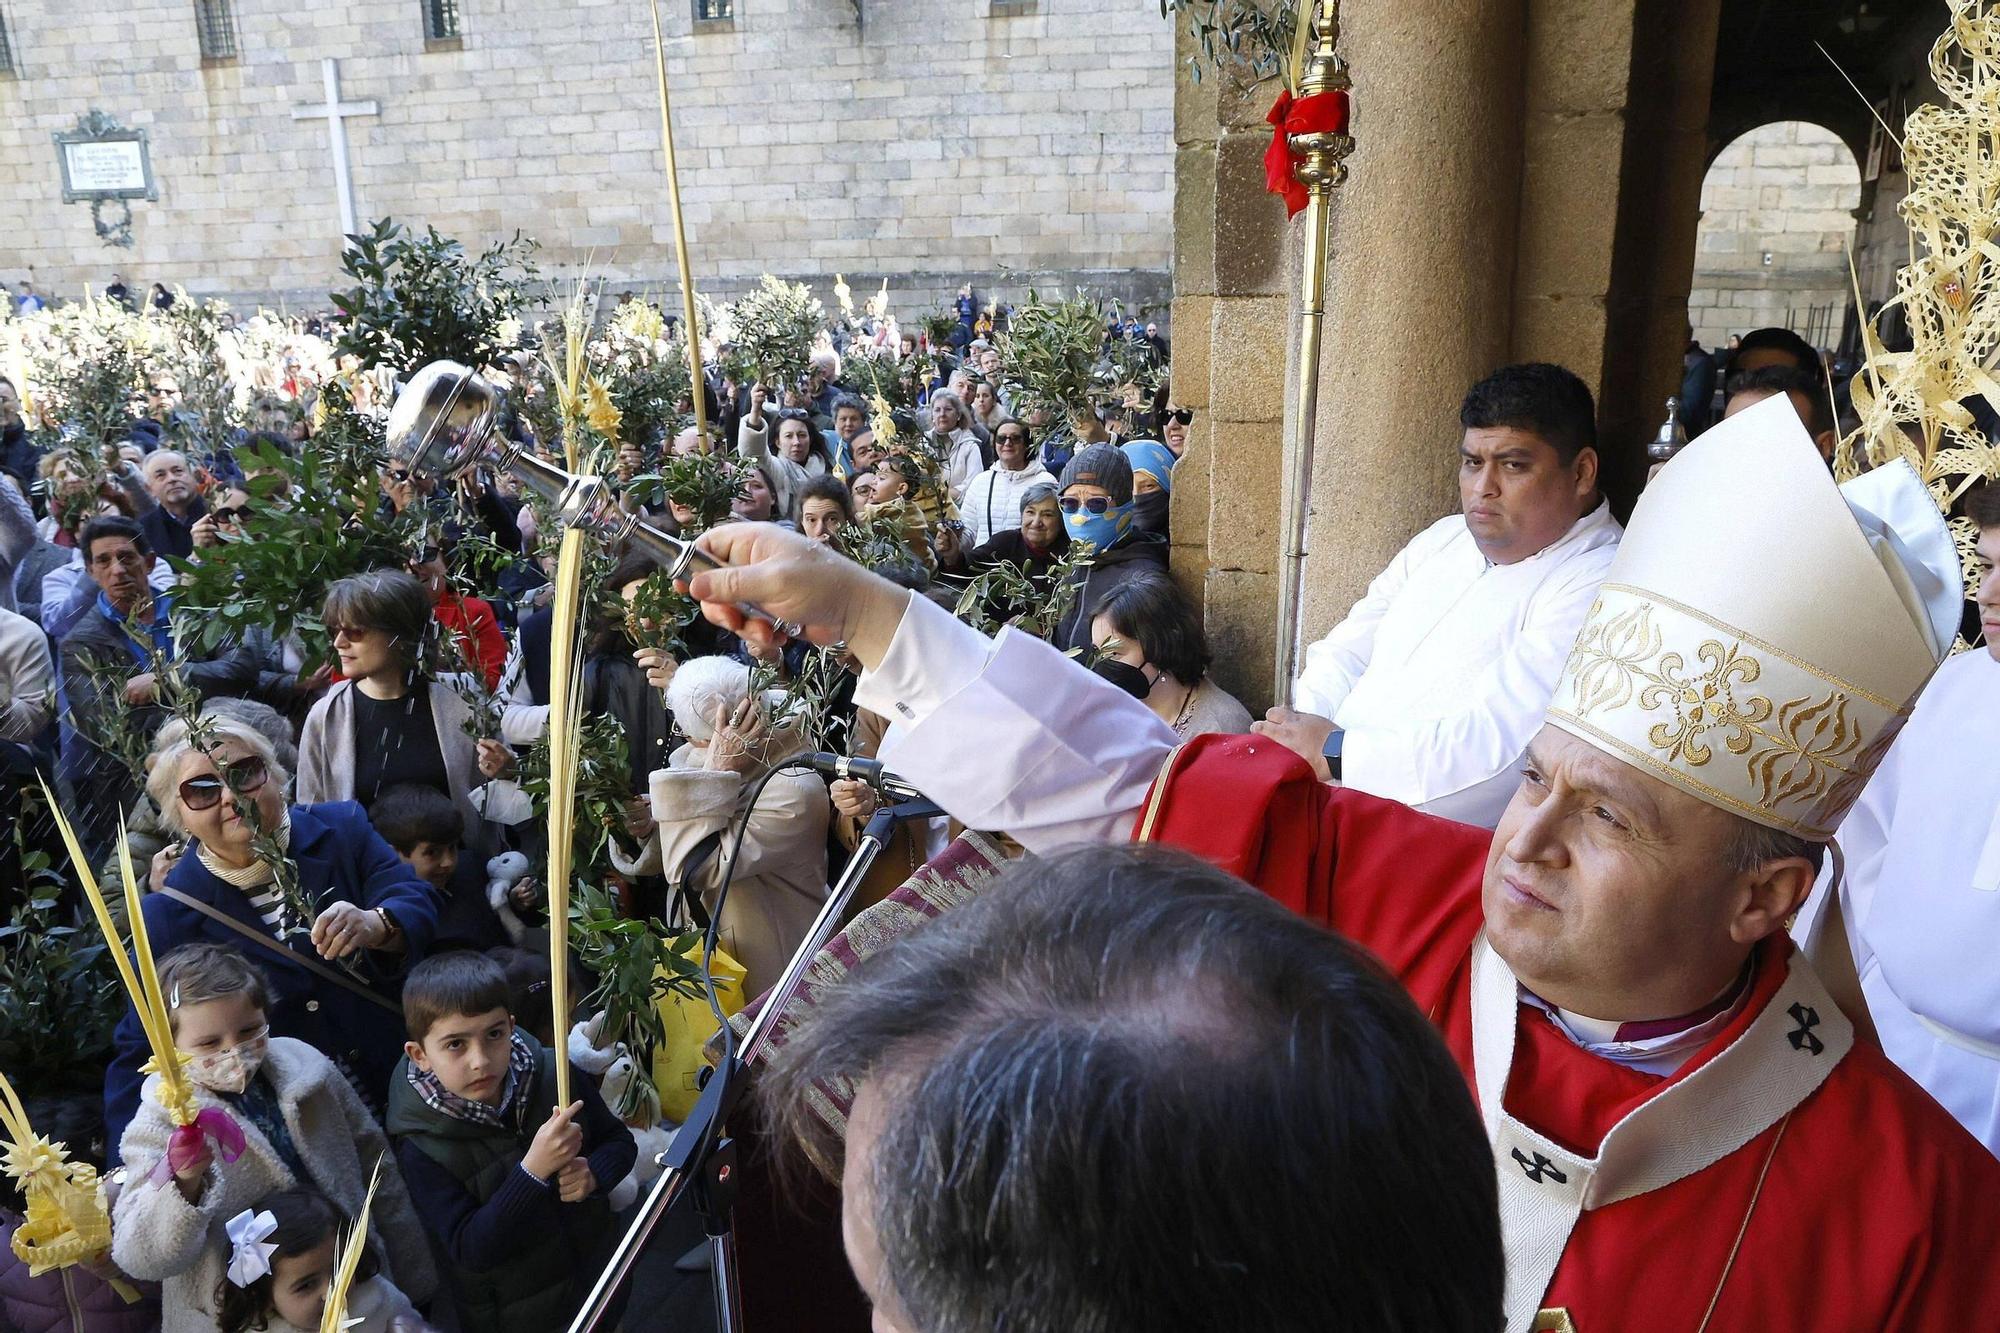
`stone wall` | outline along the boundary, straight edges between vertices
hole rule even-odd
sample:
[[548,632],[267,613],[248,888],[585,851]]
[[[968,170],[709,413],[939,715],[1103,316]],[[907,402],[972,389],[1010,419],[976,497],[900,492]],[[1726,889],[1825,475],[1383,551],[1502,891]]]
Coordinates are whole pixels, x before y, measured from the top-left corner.
[[1722,345],[1730,334],[1770,325],[1792,326],[1826,347],[1838,341],[1842,316],[1852,299],[1847,251],[1855,236],[1855,216],[1861,193],[1860,172],[1848,147],[1829,130],[1800,120],[1769,124],[1737,138],[1716,157],[1703,183],[1690,317],[1697,339],[1707,346]]
[[[205,63],[188,0],[10,0],[5,9],[17,72],[0,89],[0,277],[70,297],[120,271],[135,286],[157,280],[236,298],[320,305],[337,274],[341,229],[325,119],[294,120],[293,108],[322,104],[321,58],[338,57],[343,100],[379,103],[379,115],[348,120],[357,215],[423,221],[473,244],[521,230],[539,239],[553,276],[677,290],[660,146],[650,24],[645,0],[459,0],[462,40],[427,43],[418,0],[369,0],[310,6],[235,0],[238,59]],[[1075,282],[1164,311],[1173,235],[1172,31],[1149,2],[1112,0],[735,0],[735,19],[695,30],[689,0],[662,0],[683,190],[697,285],[725,296],[767,270],[814,281],[824,296],[840,271],[860,296],[888,275],[893,308],[909,316],[943,302],[965,278],[1004,297]],[[134,248],[111,249],[95,237],[87,204],[63,204],[52,136],[94,108],[149,132],[160,200],[132,204]]]

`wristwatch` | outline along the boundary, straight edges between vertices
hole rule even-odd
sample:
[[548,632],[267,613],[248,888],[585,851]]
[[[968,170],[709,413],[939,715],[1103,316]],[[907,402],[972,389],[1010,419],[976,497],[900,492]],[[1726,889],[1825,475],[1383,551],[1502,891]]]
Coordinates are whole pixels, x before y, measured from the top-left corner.
[[1329,734],[1322,748],[1322,756],[1326,761],[1332,781],[1342,780],[1342,753],[1344,741],[1344,731],[1336,726]]

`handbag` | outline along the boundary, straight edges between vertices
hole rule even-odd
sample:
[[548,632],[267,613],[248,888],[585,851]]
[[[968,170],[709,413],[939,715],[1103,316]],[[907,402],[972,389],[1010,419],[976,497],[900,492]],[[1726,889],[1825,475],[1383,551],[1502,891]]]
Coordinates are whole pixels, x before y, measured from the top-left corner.
[[[669,990],[656,1003],[663,1036],[653,1051],[651,1070],[664,1118],[684,1123],[700,1097],[702,1072],[709,1064],[704,1048],[720,1027],[705,995],[688,996]],[[697,931],[708,923],[689,881],[709,857],[697,853],[674,893],[677,919],[698,924],[694,930],[678,929],[688,942],[675,952],[699,964],[702,936]],[[718,946],[709,959],[709,970],[715,982],[717,999],[726,1021],[744,1006],[747,969]],[[655,976],[667,977],[663,968]]]

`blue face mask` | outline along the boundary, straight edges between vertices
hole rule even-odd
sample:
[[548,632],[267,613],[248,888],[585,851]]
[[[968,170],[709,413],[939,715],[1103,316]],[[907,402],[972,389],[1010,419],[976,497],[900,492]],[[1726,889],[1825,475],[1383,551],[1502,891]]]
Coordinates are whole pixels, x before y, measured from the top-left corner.
[[1103,515],[1094,515],[1083,509],[1073,514],[1067,513],[1063,515],[1066,528],[1073,542],[1089,543],[1100,552],[1107,550],[1130,531],[1133,521],[1133,505],[1129,502],[1122,505],[1111,506]]

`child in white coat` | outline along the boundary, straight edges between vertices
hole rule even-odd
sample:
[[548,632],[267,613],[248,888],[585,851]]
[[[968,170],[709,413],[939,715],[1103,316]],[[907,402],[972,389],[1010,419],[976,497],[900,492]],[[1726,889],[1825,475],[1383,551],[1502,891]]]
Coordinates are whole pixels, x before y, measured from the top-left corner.
[[383,1253],[393,1255],[393,1280],[416,1301],[429,1298],[437,1282],[429,1248],[382,1130],[332,1061],[305,1042],[268,1035],[266,983],[251,962],[236,950],[204,942],[172,950],[159,963],[177,1047],[189,1055],[197,1111],[216,1110],[228,1115],[243,1133],[242,1153],[227,1161],[230,1149],[205,1136],[193,1158],[170,1170],[166,1157],[175,1126],[157,1098],[158,1074],[149,1076],[120,1148],[131,1178],[113,1210],[113,1262],[133,1277],[162,1282],[162,1333],[216,1333],[222,1326],[219,1296],[232,1252],[227,1221],[282,1190],[311,1186],[348,1216],[358,1215],[378,1160],[382,1173],[371,1212],[371,1234]]

